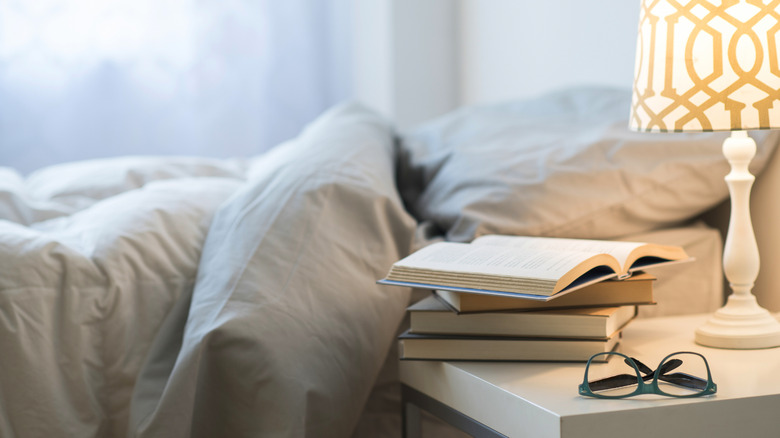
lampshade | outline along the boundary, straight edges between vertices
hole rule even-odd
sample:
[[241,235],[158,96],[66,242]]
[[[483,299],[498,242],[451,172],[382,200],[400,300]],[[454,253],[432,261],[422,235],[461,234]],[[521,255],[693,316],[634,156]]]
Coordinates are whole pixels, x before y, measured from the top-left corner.
[[747,168],[756,151],[756,145],[745,130],[780,128],[780,69],[777,50],[780,39],[780,0],[642,0],[639,27],[630,125],[633,129],[649,131],[700,131],[731,130],[731,136],[724,141],[722,150],[732,169],[725,177],[731,197],[731,213],[723,257],[724,273],[733,292],[723,307],[695,332],[696,342],[707,346],[740,349],[780,347],[780,322],[758,304],[752,290],[759,271],[760,259],[750,217],[749,198],[754,178]]
[[640,16],[630,125],[632,129],[648,131],[702,131],[780,128],[780,66],[777,61],[780,41],[780,0],[642,0]]

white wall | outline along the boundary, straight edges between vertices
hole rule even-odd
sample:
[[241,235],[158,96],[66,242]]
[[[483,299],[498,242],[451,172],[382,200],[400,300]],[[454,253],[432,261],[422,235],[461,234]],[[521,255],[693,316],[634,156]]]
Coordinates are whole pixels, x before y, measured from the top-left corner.
[[460,105],[489,102],[529,96],[560,87],[579,84],[600,84],[631,87],[639,7],[638,0],[353,0],[355,45],[353,74],[355,82],[355,96],[394,119],[399,126],[405,127],[444,113]]
[[353,70],[354,97],[393,119],[398,126],[404,127],[443,113],[459,105],[458,97],[456,33],[458,1],[449,0],[353,0]]
[[634,59],[640,0],[461,0],[460,19],[460,103],[469,104],[529,96],[565,86],[584,84],[598,84],[630,87],[633,79]]

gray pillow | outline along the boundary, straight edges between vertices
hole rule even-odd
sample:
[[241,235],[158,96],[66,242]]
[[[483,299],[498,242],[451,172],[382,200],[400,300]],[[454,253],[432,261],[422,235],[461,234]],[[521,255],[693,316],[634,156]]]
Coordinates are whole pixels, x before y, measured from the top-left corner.
[[[533,99],[461,109],[401,134],[399,170],[399,186],[407,206],[419,220],[432,222],[452,241],[469,241],[480,235],[493,233],[590,238],[613,238],[660,228],[683,222],[724,200],[729,194],[724,178],[730,169],[720,150],[727,133],[656,133],[632,132],[627,128],[631,93],[627,90],[600,88],[576,88],[556,92]],[[758,144],[758,152],[750,168],[758,174],[779,139],[775,130],[750,133]]]

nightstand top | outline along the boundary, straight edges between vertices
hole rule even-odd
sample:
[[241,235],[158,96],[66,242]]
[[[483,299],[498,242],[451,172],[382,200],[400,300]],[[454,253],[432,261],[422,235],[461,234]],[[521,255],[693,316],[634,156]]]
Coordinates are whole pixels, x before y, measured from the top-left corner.
[[[718,393],[712,397],[677,399],[658,396],[643,396],[619,400],[591,399],[577,395],[577,386],[582,382],[585,363],[518,363],[401,361],[401,382],[508,436],[560,437],[636,437],[679,436],[682,432],[692,436],[708,433],[707,437],[724,436],[780,436],[780,348],[760,350],[725,350],[706,347],[694,343],[694,330],[706,321],[707,315],[690,316],[640,319],[633,321],[625,328],[619,351],[629,356],[636,357],[653,369],[667,354],[678,351],[694,351],[703,354],[710,364],[713,380],[718,384]],[[745,430],[748,425],[757,429]]]

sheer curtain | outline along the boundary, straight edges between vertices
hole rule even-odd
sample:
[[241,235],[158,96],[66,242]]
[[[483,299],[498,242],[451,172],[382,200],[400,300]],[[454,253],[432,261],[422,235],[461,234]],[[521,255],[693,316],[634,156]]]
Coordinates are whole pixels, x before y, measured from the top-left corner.
[[133,154],[194,155],[224,157],[255,155],[297,134],[302,126],[329,106],[347,97],[349,90],[348,0],[34,0],[0,0],[0,165],[26,172],[54,163],[82,159]]

